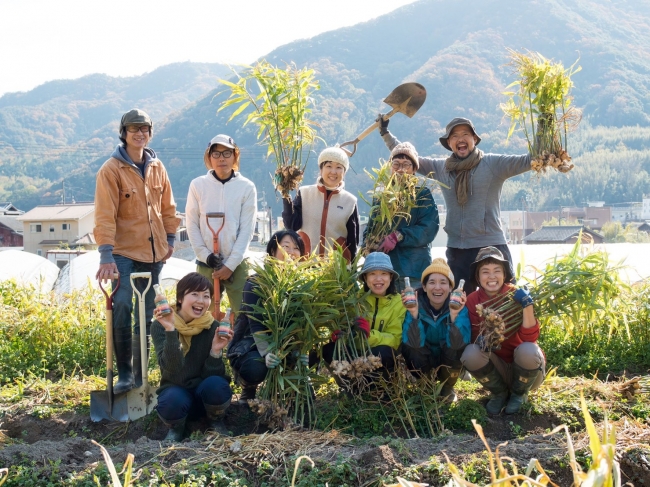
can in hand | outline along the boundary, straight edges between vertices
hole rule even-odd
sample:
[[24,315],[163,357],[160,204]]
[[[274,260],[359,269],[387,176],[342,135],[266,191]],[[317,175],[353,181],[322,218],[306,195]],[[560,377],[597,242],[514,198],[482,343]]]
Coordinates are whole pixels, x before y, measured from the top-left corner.
[[230,323],[231,308],[227,308],[223,319],[224,320],[219,323],[218,335],[221,336],[228,336],[228,332],[224,330],[227,328],[229,330],[231,326]]

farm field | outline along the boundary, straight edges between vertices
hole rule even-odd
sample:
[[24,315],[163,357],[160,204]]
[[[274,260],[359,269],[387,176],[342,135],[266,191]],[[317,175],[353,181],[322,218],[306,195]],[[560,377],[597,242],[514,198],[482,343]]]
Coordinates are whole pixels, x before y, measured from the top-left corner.
[[[104,389],[103,300],[97,290],[77,291],[61,299],[53,294],[40,294],[6,280],[0,284],[0,469],[3,486],[107,485],[111,476],[95,440],[106,447],[119,472],[129,454],[134,454],[131,485],[222,486],[248,485],[253,486],[291,485],[296,457],[307,454],[315,463],[312,468],[306,459],[300,463],[294,486],[391,485],[401,478],[433,485],[447,485],[452,476],[445,454],[468,483],[490,485],[490,466],[484,443],[473,428],[472,419],[481,425],[492,453],[500,443],[499,454],[510,459],[522,473],[534,457],[555,485],[572,486],[573,476],[565,431],[548,434],[562,424],[571,434],[578,464],[586,471],[592,462],[580,395],[599,432],[606,420],[615,426],[616,457],[621,466],[623,483],[647,486],[650,482],[650,383],[647,378],[650,367],[650,285],[646,280],[630,284],[622,273],[607,298],[582,311],[577,321],[559,315],[544,318],[540,343],[547,356],[547,378],[518,415],[487,416],[482,406],[487,396],[475,380],[458,381],[458,401],[452,404],[434,403],[425,413],[421,405],[432,394],[412,383],[386,403],[371,396],[350,398],[339,393],[331,378],[316,390],[316,421],[312,430],[269,431],[245,405],[233,403],[224,422],[234,436],[224,437],[205,431],[206,423],[191,422],[189,438],[176,445],[161,443],[167,431],[155,412],[138,421],[126,423],[92,423],[89,414],[89,391]],[[546,258],[546,254],[525,254],[526,264]],[[153,357],[149,366],[154,385],[159,378]],[[614,267],[619,259],[611,256],[606,264]],[[593,249],[585,248],[585,258]]]

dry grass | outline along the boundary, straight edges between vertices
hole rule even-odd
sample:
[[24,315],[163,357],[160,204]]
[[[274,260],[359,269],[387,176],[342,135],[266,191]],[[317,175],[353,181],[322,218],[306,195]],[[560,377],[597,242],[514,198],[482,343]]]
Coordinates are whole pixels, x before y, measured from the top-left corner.
[[[184,469],[187,465],[208,464],[219,467],[232,472],[239,470],[244,466],[257,467],[261,461],[267,461],[273,465],[280,465],[285,464],[289,457],[307,454],[327,453],[337,449],[351,441],[354,437],[335,431],[313,431],[296,428],[294,430],[234,437],[215,436],[209,437],[205,449],[194,456],[183,460]],[[181,444],[167,449],[165,454],[185,449]]]

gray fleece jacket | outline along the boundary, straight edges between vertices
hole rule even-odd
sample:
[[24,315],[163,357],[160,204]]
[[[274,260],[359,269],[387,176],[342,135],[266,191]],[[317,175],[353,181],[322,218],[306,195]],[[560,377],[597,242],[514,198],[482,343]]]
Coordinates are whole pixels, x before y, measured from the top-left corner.
[[[480,163],[470,172],[470,193],[468,202],[462,207],[458,203],[455,190],[456,173],[444,170],[446,158],[437,158],[419,157],[419,168],[417,172],[441,183],[441,188],[447,209],[447,215],[444,229],[448,236],[447,247],[465,249],[506,244],[504,233],[500,220],[500,197],[503,184],[507,179],[531,170],[530,154],[518,155],[484,154]],[[393,149],[400,141],[389,132],[382,137],[389,150]]]

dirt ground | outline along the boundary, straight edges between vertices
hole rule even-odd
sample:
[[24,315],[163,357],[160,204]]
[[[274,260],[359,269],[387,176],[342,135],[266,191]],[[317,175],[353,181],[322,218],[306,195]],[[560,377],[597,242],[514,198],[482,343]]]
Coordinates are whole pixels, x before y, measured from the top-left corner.
[[[0,444],[0,468],[27,461],[46,466],[49,461],[58,461],[61,474],[77,472],[96,466],[103,461],[99,448],[89,440],[95,440],[106,446],[116,466],[121,465],[129,453],[135,453],[135,469],[139,468],[153,461],[165,467],[172,467],[180,461],[202,455],[218,464],[223,460],[223,466],[228,467],[227,462],[216,455],[215,445],[224,442],[223,447],[234,452],[238,437],[250,439],[252,433],[263,433],[256,423],[255,417],[245,405],[233,404],[224,422],[237,437],[229,438],[198,435],[196,439],[189,438],[171,449],[161,442],[166,433],[166,428],[155,415],[131,423],[93,423],[87,414],[69,412],[44,418],[36,418],[28,411],[16,411],[3,417],[0,429],[11,439],[3,449]],[[345,441],[320,447],[311,446],[305,451],[313,460],[329,463],[341,458],[353,459],[364,478],[378,477],[402,468],[431,462],[432,457],[440,463],[445,463],[443,452],[457,465],[486,450],[478,435],[460,432],[433,439],[396,439],[386,444],[384,438],[363,440]],[[499,443],[508,442],[499,449],[501,455],[513,458],[520,465],[526,465],[531,458],[537,458],[558,485],[567,487],[573,483],[566,455],[566,438],[561,433],[550,437],[543,434],[557,425],[557,419],[550,415],[539,415],[528,418],[520,415],[516,420],[520,428],[514,433],[511,425],[512,417],[499,416],[488,418],[484,431],[493,452]],[[650,458],[647,451],[635,450],[620,457],[624,481],[627,485],[650,486]],[[273,434],[267,433],[267,447],[257,450],[255,462],[268,458],[278,458],[280,445],[288,443],[285,435],[274,443]],[[190,431],[202,431],[207,425],[203,422],[189,423]],[[299,452],[286,451],[287,457]]]

